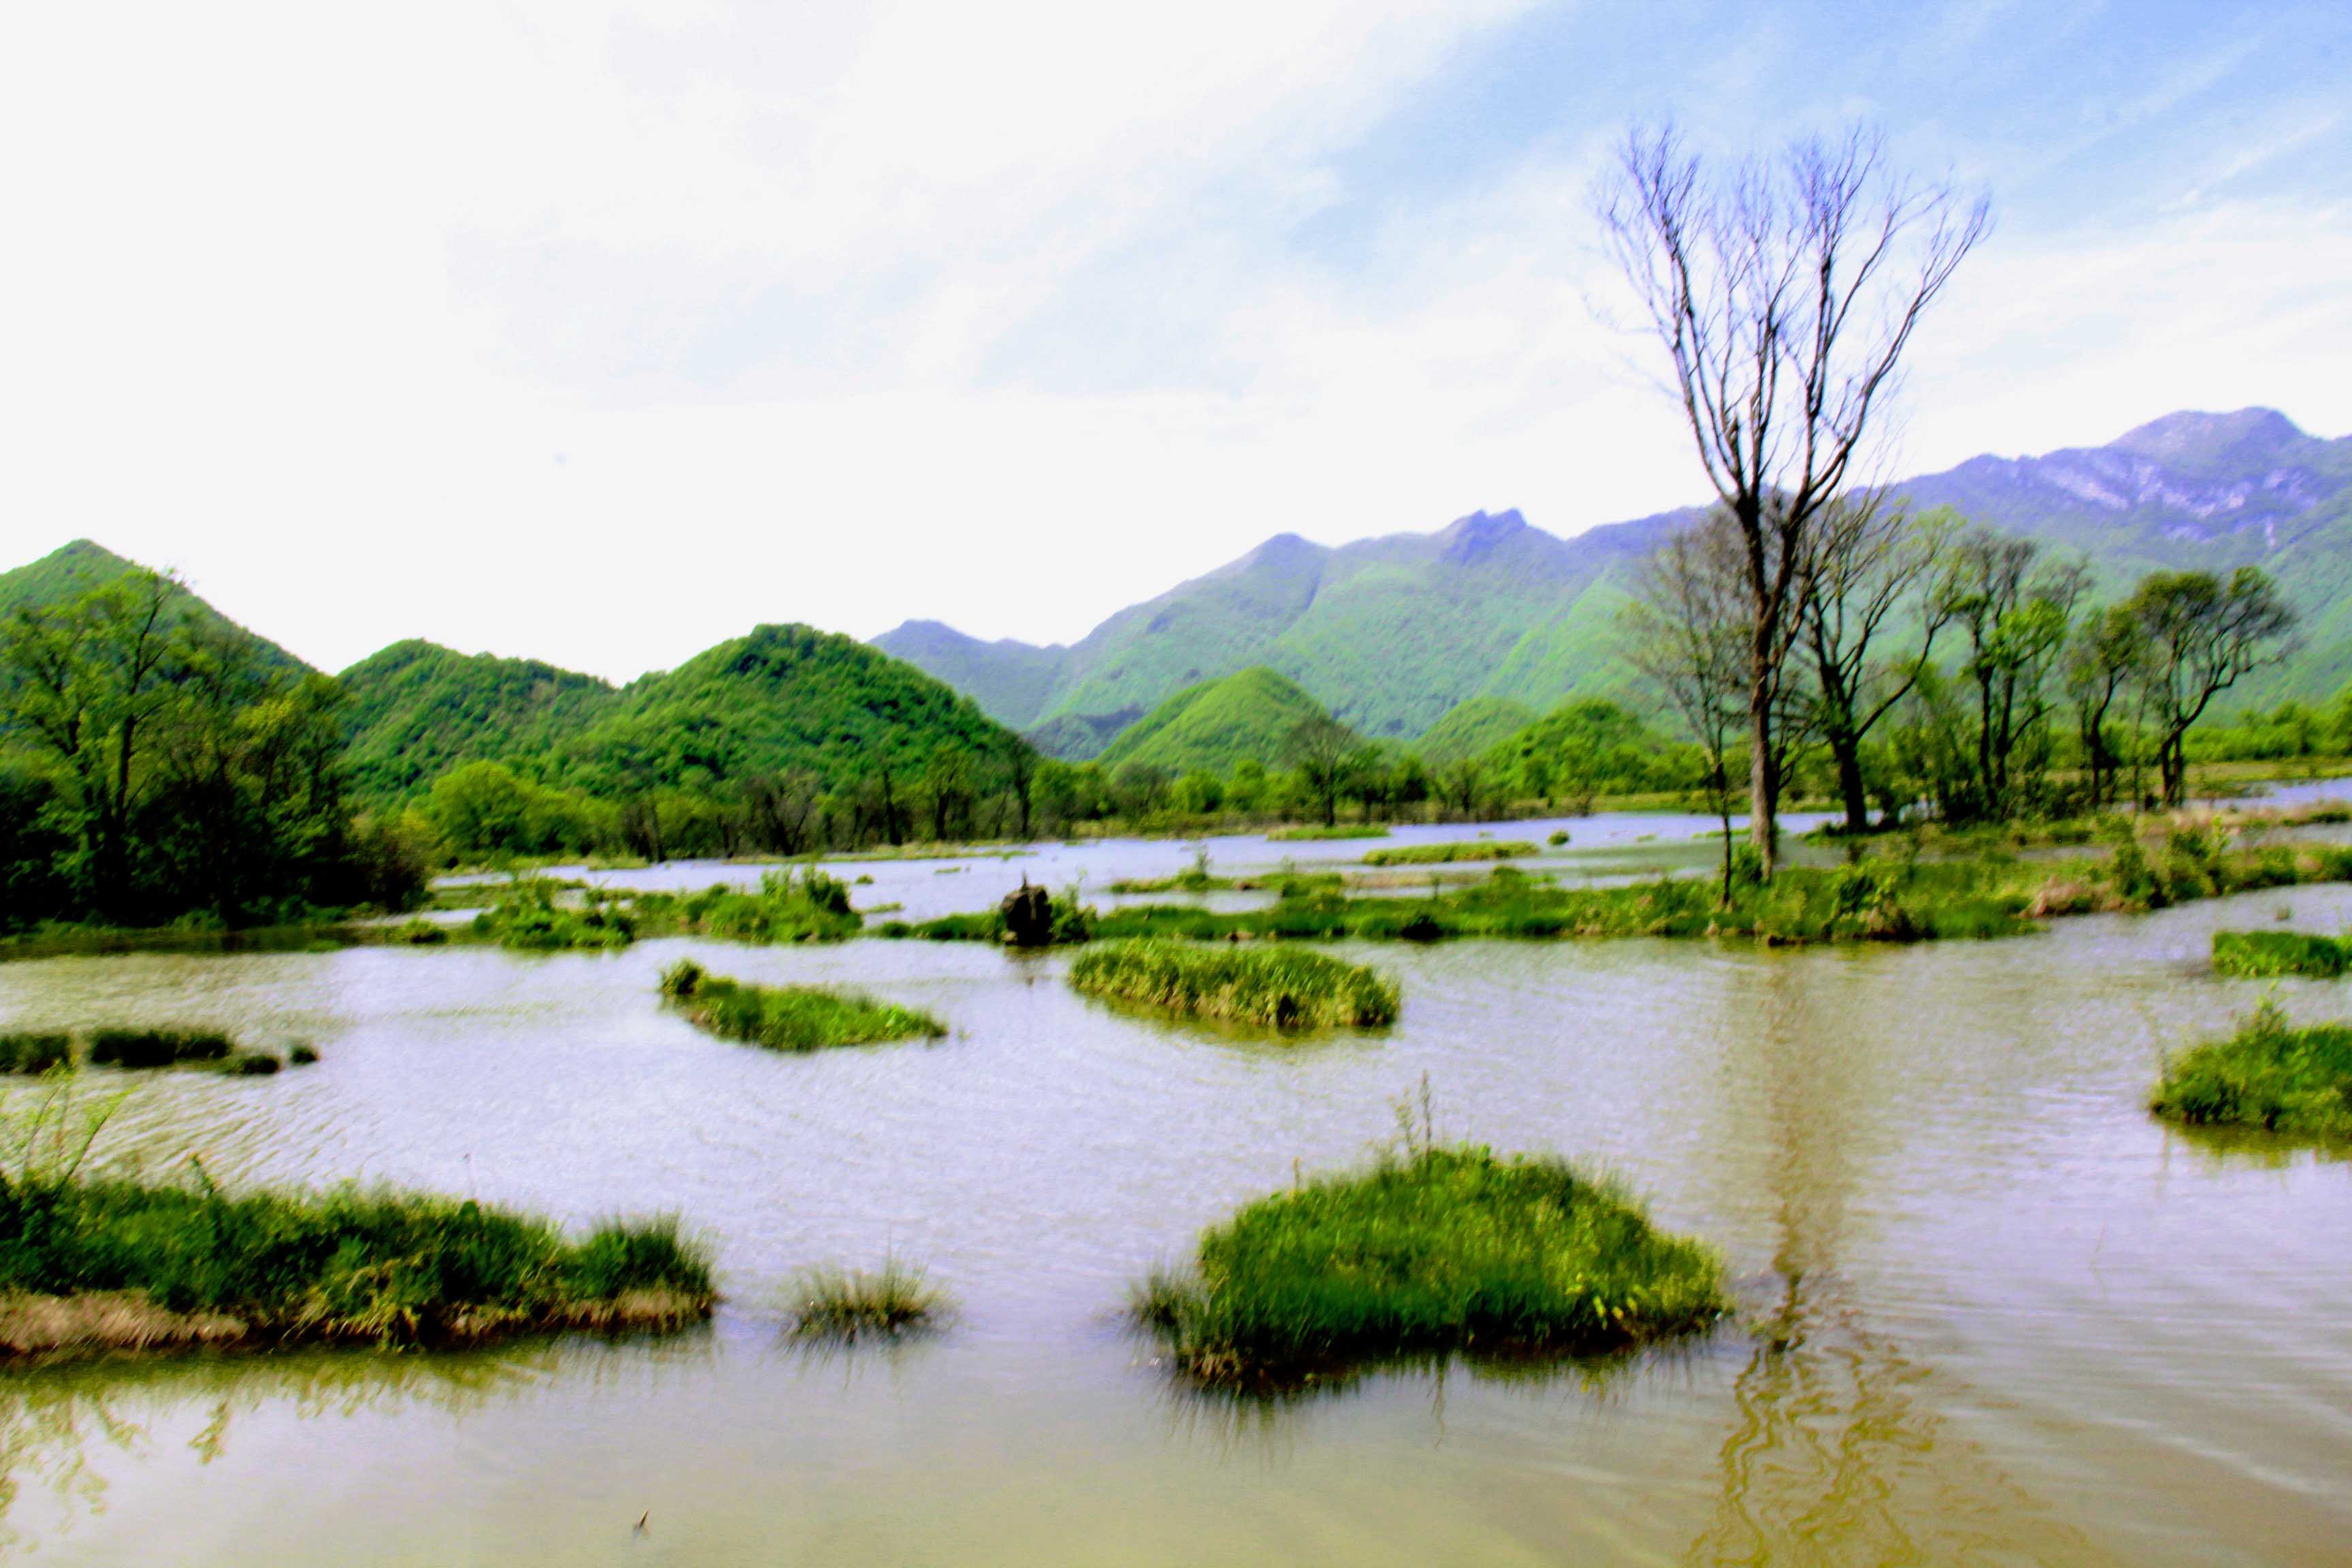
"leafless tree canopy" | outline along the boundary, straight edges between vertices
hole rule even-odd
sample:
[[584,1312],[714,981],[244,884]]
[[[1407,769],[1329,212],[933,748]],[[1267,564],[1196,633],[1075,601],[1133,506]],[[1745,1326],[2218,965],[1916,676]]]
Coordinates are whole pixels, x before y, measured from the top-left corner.
[[1739,534],[1748,608],[1748,703],[1751,733],[1751,821],[1769,871],[1779,790],[1769,729],[1781,696],[1781,674],[1802,613],[1815,519],[1857,480],[1873,425],[1893,391],[1901,361],[1921,318],[1990,226],[1989,204],[1891,171],[1879,136],[1858,127],[1833,140],[1802,139],[1780,156],[1712,169],[1671,128],[1630,135],[1596,202],[1599,218],[1647,327],[1669,354],[1675,384],[1704,468]]

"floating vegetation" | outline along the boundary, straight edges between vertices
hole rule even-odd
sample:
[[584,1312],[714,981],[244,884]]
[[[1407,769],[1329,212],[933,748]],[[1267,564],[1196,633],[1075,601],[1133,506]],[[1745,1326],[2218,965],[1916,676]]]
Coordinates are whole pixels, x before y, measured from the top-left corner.
[[940,1325],[951,1309],[947,1291],[929,1280],[924,1268],[887,1257],[877,1270],[849,1270],[828,1265],[805,1270],[793,1284],[789,1300],[790,1331],[796,1339],[852,1342],[869,1337],[897,1337]]
[[725,1037],[793,1053],[947,1035],[947,1026],[930,1015],[854,992],[813,986],[760,986],[710,974],[691,960],[682,960],[664,973],[661,992],[677,1003],[698,1026]]
[[1179,1015],[1295,1028],[1388,1025],[1397,1016],[1402,995],[1396,984],[1370,968],[1295,948],[1145,940],[1099,944],[1080,954],[1072,963],[1069,982],[1081,992]]
[[2203,1042],[2168,1058],[2149,1106],[2158,1116],[2192,1126],[2249,1128],[2320,1140],[2352,1140],[2352,1026],[2335,1023],[2295,1027],[2273,1000],[2265,998],[2229,1037]]
[[1705,1244],[1654,1230],[1641,1205],[1614,1184],[1591,1179],[1559,1159],[1497,1155],[1480,1146],[1434,1147],[1424,1141],[1360,1173],[1316,1178],[1252,1204],[1202,1235],[1188,1268],[1156,1273],[1135,1291],[1131,1309],[1185,1373],[1206,1383],[1283,1384],[1349,1363],[1458,1351],[1497,1355],[1602,1353],[1706,1329],[1728,1310],[1721,1261]]
[[2352,961],[2352,942],[2322,936],[2274,931],[2215,931],[2212,940],[2212,965],[2217,973],[2254,978],[2297,976],[2326,979],[2339,978]]

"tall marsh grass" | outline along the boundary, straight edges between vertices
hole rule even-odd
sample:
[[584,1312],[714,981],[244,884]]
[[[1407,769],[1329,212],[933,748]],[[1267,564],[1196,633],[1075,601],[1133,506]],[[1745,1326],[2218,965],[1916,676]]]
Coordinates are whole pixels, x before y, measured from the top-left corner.
[[1402,997],[1396,983],[1370,968],[1296,948],[1148,940],[1094,944],[1070,965],[1070,984],[1080,992],[1180,1015],[1293,1028],[1385,1025],[1396,1019]]
[[791,1334],[799,1339],[852,1341],[873,1336],[894,1337],[938,1325],[951,1309],[947,1291],[929,1280],[925,1268],[890,1257],[874,1271],[824,1266],[805,1270],[793,1284],[788,1304]]
[[2254,1129],[2322,1141],[2352,1140],[2352,1026],[2337,1023],[2295,1027],[2273,998],[2264,998],[2230,1037],[2200,1043],[2167,1059],[2149,1107],[2159,1117],[2193,1126]]
[[2216,973],[2252,978],[2303,977],[2330,979],[2341,976],[2352,963],[2352,942],[2322,936],[2286,931],[2260,931],[2215,932],[2212,939],[2212,964]]

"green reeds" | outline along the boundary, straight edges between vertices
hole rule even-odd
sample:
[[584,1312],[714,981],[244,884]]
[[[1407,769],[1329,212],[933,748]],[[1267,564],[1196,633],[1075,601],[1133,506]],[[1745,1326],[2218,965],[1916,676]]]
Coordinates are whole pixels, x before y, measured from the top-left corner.
[[862,918],[850,906],[849,885],[811,866],[795,875],[791,869],[765,871],[756,891],[716,886],[679,901],[677,911],[688,930],[741,942],[772,943],[840,941],[856,935],[862,927]]
[[1530,857],[1539,853],[1538,846],[1528,841],[1472,840],[1404,846],[1370,851],[1362,858],[1364,865],[1377,867],[1488,861]]
[[2294,1027],[2273,999],[2265,998],[2229,1037],[2207,1041],[2168,1058],[2149,1107],[2158,1116],[2194,1126],[2251,1128],[2320,1140],[2352,1140],[2352,1026],[2339,1023]]
[[1402,998],[1396,983],[1368,967],[1294,948],[1249,946],[1151,940],[1097,944],[1072,963],[1069,982],[1081,992],[1176,1014],[1291,1028],[1386,1025],[1396,1018]]
[[22,1179],[0,1186],[0,1350],[19,1353],[91,1349],[359,1341],[401,1345],[467,1344],[510,1332],[568,1328],[672,1327],[707,1316],[714,1299],[707,1249],[680,1238],[675,1219],[607,1223],[576,1244],[546,1221],[457,1199],[346,1187],[322,1194],[268,1192],[226,1196],[198,1171],[189,1185]]
[[727,1037],[793,1053],[947,1035],[947,1026],[928,1014],[856,993],[814,986],[760,986],[707,973],[691,960],[682,960],[664,973],[660,988],[700,1027]]
[[559,885],[542,877],[518,877],[502,889],[495,904],[476,916],[470,927],[474,934],[517,951],[540,952],[581,949],[611,951],[628,946],[635,938],[635,920],[630,911],[598,889],[587,889],[578,906],[558,903]]
[[1557,1158],[1501,1157],[1482,1147],[1423,1145],[1358,1173],[1320,1177],[1255,1202],[1202,1235],[1189,1268],[1156,1273],[1136,1289],[1131,1309],[1188,1373],[1208,1383],[1286,1383],[1318,1370],[1381,1359],[1458,1351],[1500,1355],[1600,1353],[1706,1329],[1729,1309],[1721,1261],[1705,1244],[1654,1230],[1641,1205],[1613,1184],[1590,1179]]
[[2222,931],[2213,933],[2211,961],[2216,973],[2257,978],[2296,976],[2327,979],[2340,977],[2352,961],[2352,942],[2315,935],[2276,931]]
[[870,1336],[895,1337],[938,1325],[951,1309],[947,1292],[929,1280],[922,1266],[907,1264],[892,1257],[875,1270],[853,1270],[826,1265],[803,1271],[793,1284],[788,1305],[791,1315],[790,1333],[800,1339],[853,1341]]

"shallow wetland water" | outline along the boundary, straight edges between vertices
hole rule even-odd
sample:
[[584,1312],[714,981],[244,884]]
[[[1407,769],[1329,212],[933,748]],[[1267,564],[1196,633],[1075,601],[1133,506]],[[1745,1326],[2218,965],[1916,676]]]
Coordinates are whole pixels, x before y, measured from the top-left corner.
[[[518,956],[483,948],[52,959],[0,965],[0,1018],[10,1026],[173,1020],[319,1043],[321,1065],[269,1079],[147,1079],[109,1131],[110,1159],[159,1168],[194,1150],[225,1180],[385,1180],[537,1207],[571,1221],[676,1208],[712,1239],[729,1300],[711,1327],[663,1342],[563,1341],[456,1357],[312,1354],[12,1371],[0,1383],[0,1555],[57,1563],[2315,1563],[2352,1554],[2352,1163],[2279,1150],[2222,1152],[2163,1130],[2141,1110],[2159,1051],[2250,1006],[2263,987],[2206,973],[2210,931],[2274,921],[2330,932],[2352,921],[2352,889],[2306,887],[2139,917],[2087,917],[2022,940],[1831,952],[1637,941],[1344,948],[1400,975],[1406,1005],[1394,1028],[1288,1046],[1114,1014],[1067,992],[1061,959],[913,941],[786,950],[659,941],[615,955]],[[1310,1169],[1358,1160],[1426,1072],[1444,1135],[1563,1151],[1613,1170],[1730,1258],[1747,1320],[1679,1352],[1541,1375],[1397,1369],[1276,1405],[1188,1396],[1115,1321],[1127,1283],[1237,1203]],[[709,1038],[658,1005],[655,977],[682,953],[740,979],[850,982],[948,1019],[944,1041],[789,1058]],[[875,1263],[887,1251],[928,1264],[961,1309],[947,1333],[879,1351],[814,1356],[782,1342],[776,1292],[801,1265]],[[981,908],[1021,873],[1061,883],[1050,854],[1024,861],[874,862],[860,903],[949,882],[942,908]],[[2352,1013],[2352,988],[2294,982],[2280,989],[2299,1016]],[[1361,856],[1343,842],[1276,846],[1302,864]],[[1128,876],[1181,870],[1184,847],[1160,845]]]

